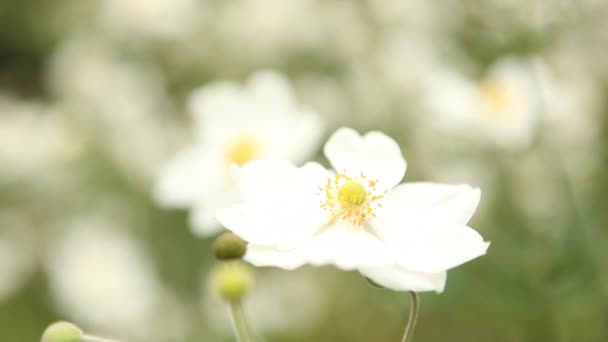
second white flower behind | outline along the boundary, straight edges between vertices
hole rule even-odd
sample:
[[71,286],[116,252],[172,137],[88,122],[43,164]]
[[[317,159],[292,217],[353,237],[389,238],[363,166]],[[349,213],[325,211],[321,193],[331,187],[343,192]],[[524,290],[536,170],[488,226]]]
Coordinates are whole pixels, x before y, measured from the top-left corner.
[[447,270],[484,254],[489,244],[474,230],[466,226],[479,203],[480,191],[467,185],[447,185],[431,183],[413,183],[398,185],[405,173],[406,163],[396,142],[381,132],[370,132],[363,136],[351,129],[343,128],[335,132],[325,146],[324,152],[336,172],[329,171],[317,163],[308,163],[299,168],[286,161],[254,161],[242,167],[232,167],[232,173],[241,196],[237,204],[217,212],[217,218],[223,225],[249,243],[245,259],[256,266],[275,266],[287,269],[293,269],[305,264],[320,265],[332,264],[347,270],[355,269],[383,286],[396,290],[427,291],[443,292]]
[[265,159],[283,159],[298,163],[302,162],[311,156],[317,148],[323,130],[321,121],[317,115],[297,103],[290,84],[281,74],[271,71],[263,71],[253,75],[244,87],[234,82],[217,82],[194,91],[190,98],[189,107],[193,114],[196,127],[195,144],[181,152],[162,171],[155,188],[155,197],[160,204],[167,207],[184,208],[192,209],[191,216],[191,224],[195,232],[204,235],[216,233],[220,228],[215,219],[215,213],[217,209],[231,204],[235,197],[235,180],[230,174],[229,170],[232,165],[242,166],[254,160]]

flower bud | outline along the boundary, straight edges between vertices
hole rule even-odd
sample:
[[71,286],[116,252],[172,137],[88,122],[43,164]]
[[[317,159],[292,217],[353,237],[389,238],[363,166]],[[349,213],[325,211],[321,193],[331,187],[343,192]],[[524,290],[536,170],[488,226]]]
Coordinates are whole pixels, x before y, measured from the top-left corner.
[[43,334],[41,338],[41,342],[81,342],[83,333],[78,327],[71,323],[63,321],[59,321],[52,324],[47,327]]
[[231,303],[239,303],[241,300],[251,287],[253,282],[253,277],[251,273],[244,264],[237,262],[222,265],[215,271],[213,282],[214,282],[214,286],[221,298]]
[[213,252],[216,258],[220,260],[229,260],[240,259],[244,256],[247,247],[247,243],[235,234],[231,232],[224,232],[216,238],[213,244]]

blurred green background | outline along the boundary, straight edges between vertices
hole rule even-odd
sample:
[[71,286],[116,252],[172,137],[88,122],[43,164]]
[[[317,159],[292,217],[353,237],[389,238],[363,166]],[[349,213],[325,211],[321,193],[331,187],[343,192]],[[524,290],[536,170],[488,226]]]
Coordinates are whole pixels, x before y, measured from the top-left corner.
[[[242,82],[259,69],[276,69],[289,79],[299,102],[319,113],[327,127],[325,138],[338,126],[351,126],[362,132],[377,128],[397,139],[408,162],[407,181],[423,180],[473,184],[482,188],[482,203],[471,224],[492,244],[487,255],[450,271],[444,294],[424,293],[415,341],[608,341],[608,152],[608,62],[608,3],[589,0],[497,0],[475,1],[374,0],[362,1],[326,0],[68,0],[64,1],[0,0],[0,341],[36,341],[48,323],[60,319],[72,320],[88,331],[127,341],[233,341],[224,306],[209,292],[207,276],[215,264],[210,249],[212,238],[197,237],[189,231],[188,211],[162,209],[150,195],[160,168],[193,139],[192,115],[186,107],[188,95],[196,88],[222,79]],[[244,305],[266,341],[399,341],[409,308],[409,295],[370,287],[359,275],[330,268],[305,268],[292,272],[258,268],[256,292]],[[539,83],[563,91],[555,96],[539,96],[545,102],[526,131],[525,143],[497,143],[492,139],[505,132],[470,123],[453,131],[438,122],[427,102],[441,102],[446,94],[431,85],[437,70],[447,70],[472,80],[481,80],[499,59],[515,56],[551,75]]]

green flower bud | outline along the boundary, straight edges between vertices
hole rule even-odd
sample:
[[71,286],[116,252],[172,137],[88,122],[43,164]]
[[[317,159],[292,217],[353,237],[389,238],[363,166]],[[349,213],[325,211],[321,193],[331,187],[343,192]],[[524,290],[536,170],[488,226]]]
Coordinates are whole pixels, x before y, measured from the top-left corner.
[[41,338],[41,342],[81,342],[83,333],[78,327],[71,323],[63,321],[59,321],[52,324],[47,327],[43,334]]
[[253,281],[253,276],[247,267],[243,264],[239,262],[235,262],[222,265],[216,270],[213,280],[215,289],[217,291],[221,298],[231,303],[238,303],[251,288]]
[[247,243],[235,234],[231,232],[224,232],[216,238],[213,244],[213,252],[216,258],[220,260],[229,260],[240,259],[244,256],[247,247]]

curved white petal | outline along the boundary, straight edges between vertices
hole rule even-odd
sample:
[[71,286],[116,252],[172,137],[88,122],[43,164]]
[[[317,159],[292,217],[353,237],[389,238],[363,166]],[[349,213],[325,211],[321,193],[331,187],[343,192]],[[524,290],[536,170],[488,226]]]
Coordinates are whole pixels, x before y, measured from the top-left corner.
[[441,272],[452,268],[485,254],[489,245],[476,231],[464,225],[452,224],[444,224],[429,222],[412,222],[410,227],[404,227],[400,230],[395,227],[386,228],[382,226],[387,223],[377,219],[374,223],[374,228],[378,231],[388,248],[396,258],[397,263],[410,270],[429,273]]
[[297,251],[302,257],[307,262],[314,265],[325,265],[332,264],[342,269],[349,270],[365,266],[389,265],[394,262],[394,258],[388,253],[386,248],[380,239],[364,230],[346,223],[340,223],[326,228],[316,236],[306,242],[303,246],[299,247]]
[[183,208],[191,207],[198,201],[207,194],[216,192],[223,187],[224,181],[224,177],[220,174],[209,151],[196,147],[183,150],[176,158],[169,162],[161,172],[158,178],[153,191],[153,195],[156,201],[161,205],[166,207]]
[[[255,99],[261,102],[267,106],[282,108],[288,108],[296,102],[293,95],[293,90],[288,80],[281,73],[271,70],[263,70],[255,73],[248,81],[248,87]],[[276,114],[284,115],[289,113],[284,112],[277,112]]]
[[480,190],[467,185],[452,185],[422,182],[401,184],[385,195],[381,208],[377,211],[377,215],[390,222],[404,226],[413,221],[419,222],[426,221],[460,224],[466,224],[475,212],[480,200]]
[[[265,149],[267,153],[266,159],[277,158],[290,160],[295,163],[301,163],[316,152],[319,146],[319,142],[324,130],[324,126],[322,122],[316,114],[305,110],[301,108],[293,108],[298,111],[298,115],[285,116],[270,118],[266,119],[264,125],[259,128],[265,142]],[[289,127],[288,131],[284,127]]]
[[274,161],[266,160],[251,162],[241,168],[234,168],[234,174],[240,193],[241,199],[239,203],[229,208],[218,210],[216,217],[225,227],[250,243],[265,245],[277,245],[285,248],[294,244],[311,235],[322,227],[327,215],[320,207],[319,198],[317,194],[319,185],[328,178],[328,172],[318,164],[312,163],[306,165],[299,169],[285,161]]
[[243,259],[257,267],[272,266],[290,270],[295,269],[303,265],[305,262],[298,254],[291,251],[283,251],[271,246],[265,246],[261,245],[249,244],[247,247],[247,251]]
[[197,235],[205,237],[213,235],[223,230],[223,229],[216,217],[217,210],[231,204],[236,201],[236,196],[233,187],[226,187],[225,192],[216,196],[212,199],[208,199],[192,207],[189,217],[189,223],[193,232]]
[[374,229],[394,254],[400,264],[410,270],[422,272],[434,273],[450,269],[484,254],[489,246],[477,232],[466,225],[478,205],[480,194],[479,190],[466,185],[454,186],[430,183],[411,183],[399,186],[386,195],[381,207],[377,211],[377,216],[371,223]]
[[358,176],[362,173],[371,179],[378,179],[380,188],[390,189],[399,183],[405,174],[406,168],[406,162],[401,153],[400,147],[394,140],[382,133],[377,131],[373,131],[361,136],[355,131],[349,128],[340,128],[329,139],[324,148],[324,154],[338,173],[345,173],[350,176]]
[[364,267],[360,269],[361,273],[375,282],[387,288],[398,291],[412,291],[416,292],[433,291],[439,293],[443,292],[447,278],[447,272],[427,273],[411,271],[395,264],[394,265],[378,267]]

